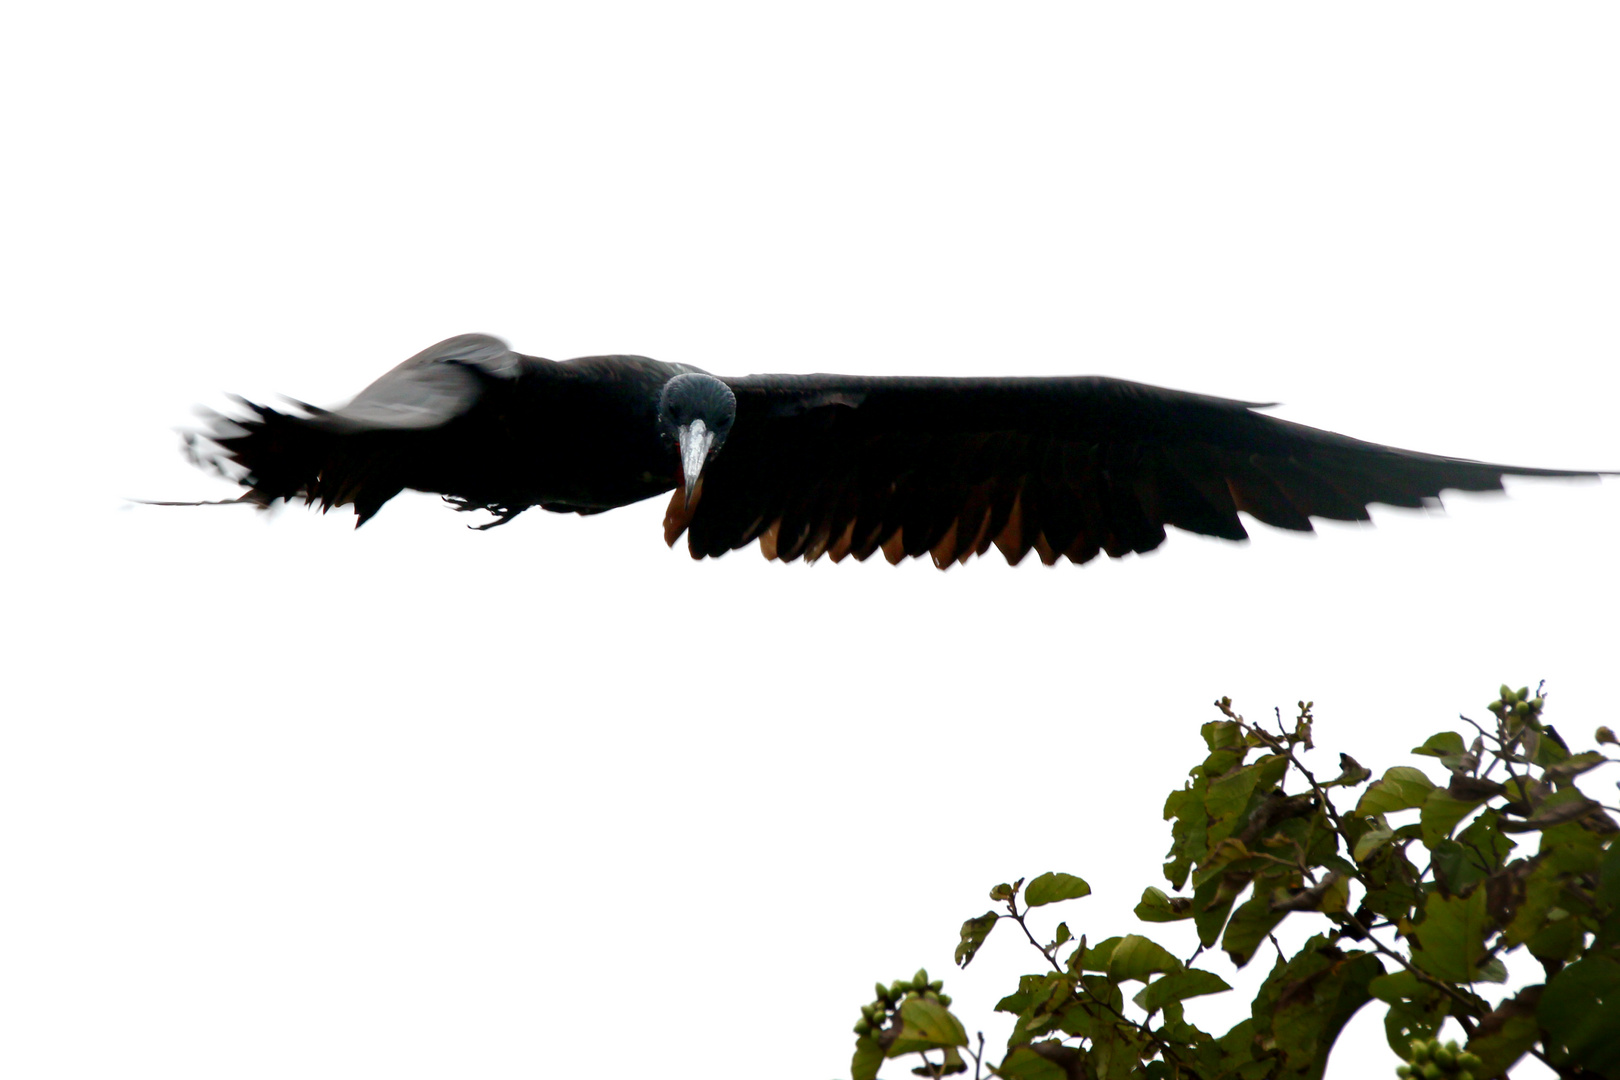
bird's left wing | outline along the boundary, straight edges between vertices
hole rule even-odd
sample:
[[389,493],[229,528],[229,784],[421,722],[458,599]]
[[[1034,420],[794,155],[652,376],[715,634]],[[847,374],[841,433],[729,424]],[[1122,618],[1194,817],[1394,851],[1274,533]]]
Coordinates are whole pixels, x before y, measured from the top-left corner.
[[728,441],[704,472],[691,507],[678,492],[666,519],[666,537],[672,545],[684,531],[693,557],[715,556],[758,540],[768,558],[867,557],[880,549],[891,562],[929,554],[941,569],[997,546],[1015,564],[1033,549],[1046,563],[1149,551],[1164,541],[1166,526],[1237,541],[1247,536],[1239,511],[1276,527],[1310,531],[1312,517],[1365,521],[1370,503],[1415,507],[1431,502],[1445,489],[1500,490],[1503,474],[1581,476],[1593,474],[1501,466],[1380,446],[1267,416],[1248,403],[1099,377],[1000,379],[867,378],[822,376],[758,376],[728,380],[737,397],[737,417]]
[[267,507],[279,500],[300,500],[327,510],[335,506],[353,505],[361,525],[405,486],[421,486],[422,463],[444,463],[449,452],[444,429],[473,409],[491,385],[520,376],[526,361],[499,339],[486,334],[467,334],[441,341],[391,369],[342,406],[329,410],[297,401],[303,415],[237,398],[247,415],[215,416],[210,430],[187,438],[193,458],[247,488],[240,501]]
[[444,340],[402,362],[369,385],[344,406],[329,410],[306,406],[322,427],[341,432],[425,429],[439,426],[465,412],[478,397],[481,389],[480,375],[511,379],[521,370],[522,360],[503,340],[486,334],[466,334]]

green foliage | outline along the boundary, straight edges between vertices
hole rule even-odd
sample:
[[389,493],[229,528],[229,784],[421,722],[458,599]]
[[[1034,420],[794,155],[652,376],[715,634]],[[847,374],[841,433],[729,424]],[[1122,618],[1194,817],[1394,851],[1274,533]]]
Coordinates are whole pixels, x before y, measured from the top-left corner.
[[[1576,753],[1542,717],[1544,698],[1504,686],[1488,708],[1495,723],[1475,724],[1473,740],[1451,729],[1427,737],[1411,752],[1445,771],[1438,779],[1420,768],[1397,764],[1370,783],[1373,771],[1340,754],[1338,777],[1320,780],[1303,761],[1312,746],[1313,707],[1303,701],[1292,724],[1251,725],[1222,698],[1220,719],[1201,726],[1205,755],[1163,805],[1172,840],[1163,872],[1174,892],[1147,886],[1134,912],[1145,925],[1190,921],[1200,944],[1185,961],[1152,937],[1132,932],[1090,943],[1060,922],[1045,943],[1030,921],[1035,909],[1087,897],[1092,887],[1074,874],[1050,872],[990,889],[994,909],[963,922],[954,960],[965,969],[999,923],[1011,922],[1041,957],[1041,971],[1023,976],[995,1008],[1015,1018],[1006,1050],[997,1062],[950,1011],[951,1000],[925,972],[877,989],[856,1027],[853,1080],[873,1080],[886,1060],[915,1055],[914,1075],[933,1078],[966,1073],[971,1057],[974,1077],[1013,1080],[1318,1080],[1342,1028],[1369,1002],[1382,1009],[1400,1080],[1478,1080],[1505,1075],[1525,1054],[1536,1056],[1564,1076],[1620,1079],[1620,832],[1605,806],[1578,789],[1576,779],[1615,759],[1597,750]],[[1238,968],[1275,952],[1246,1020],[1217,1037],[1186,1019],[1186,1002],[1233,988],[1196,961],[1217,945]],[[1542,964],[1546,981],[1504,992],[1505,954],[1521,949]],[[1315,934],[1290,956],[1273,933],[1289,919],[1313,921]],[[1436,1039],[1448,1018],[1467,1033],[1466,1046]],[[1605,727],[1597,743],[1620,745]]]
[[1090,886],[1082,879],[1073,875],[1057,873],[1044,873],[1033,879],[1025,890],[1025,901],[1029,907],[1042,906],[1059,901],[1084,897],[1091,892]]

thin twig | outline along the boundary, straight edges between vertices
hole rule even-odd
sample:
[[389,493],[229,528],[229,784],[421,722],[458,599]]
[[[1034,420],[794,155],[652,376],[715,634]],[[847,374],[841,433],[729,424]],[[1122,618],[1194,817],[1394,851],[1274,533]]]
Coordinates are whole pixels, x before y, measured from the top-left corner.
[[1271,748],[1284,754],[1296,770],[1307,780],[1327,814],[1333,822],[1336,830],[1343,836],[1343,823],[1326,792],[1308,768],[1303,765],[1293,751],[1293,747],[1271,736],[1262,729],[1255,726],[1253,729]]
[[1062,973],[1063,969],[1052,954],[1040,944],[1028,927],[1025,918],[1028,912],[1027,908],[1022,914],[1017,911],[1015,899],[1009,899],[1008,905],[1011,916],[1021,928],[1030,942],[1048,961],[1056,972]]

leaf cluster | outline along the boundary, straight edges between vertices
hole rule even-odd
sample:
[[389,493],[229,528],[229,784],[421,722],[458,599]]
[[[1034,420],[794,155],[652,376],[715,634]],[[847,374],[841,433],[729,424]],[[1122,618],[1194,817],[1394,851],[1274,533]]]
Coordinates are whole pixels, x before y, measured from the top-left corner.
[[[965,968],[1002,923],[1015,925],[1043,962],[995,1007],[1016,1017],[1005,1054],[989,1061],[981,1034],[974,1050],[938,985],[924,978],[883,988],[862,1013],[851,1077],[872,1080],[885,1060],[916,1053],[915,1075],[939,1077],[966,1072],[965,1047],[975,1075],[1020,1080],[1176,1079],[1317,1080],[1342,1028],[1365,1005],[1383,1009],[1388,1044],[1403,1061],[1402,1077],[1503,1076],[1525,1055],[1534,1055],[1563,1076],[1620,1078],[1620,831],[1606,806],[1581,791],[1576,779],[1615,759],[1596,749],[1576,753],[1543,717],[1544,697],[1504,686],[1487,708],[1494,720],[1433,734],[1412,751],[1444,772],[1394,765],[1380,776],[1343,754],[1336,777],[1320,780],[1303,761],[1312,747],[1313,705],[1302,701],[1292,723],[1250,724],[1223,698],[1218,719],[1201,726],[1205,755],[1164,804],[1172,841],[1163,873],[1171,889],[1146,887],[1134,912],[1143,923],[1190,922],[1199,944],[1186,961],[1141,932],[1092,941],[1060,921],[1049,937],[1031,927],[1034,909],[1087,896],[1091,885],[1073,874],[1048,873],[991,889],[992,909],[963,922],[954,960]],[[1188,1000],[1232,989],[1197,959],[1218,947],[1238,969],[1249,965],[1269,942],[1277,955],[1244,1020],[1219,1036],[1198,1029],[1185,1015]],[[1520,949],[1538,960],[1546,978],[1508,994],[1490,989],[1508,979],[1503,957]],[[1313,935],[1290,955],[1274,933],[1288,919],[1314,919]],[[1467,1035],[1466,1046],[1439,1043],[1436,1036],[1449,1018]],[[1613,733],[1598,729],[1598,744],[1615,745]]]

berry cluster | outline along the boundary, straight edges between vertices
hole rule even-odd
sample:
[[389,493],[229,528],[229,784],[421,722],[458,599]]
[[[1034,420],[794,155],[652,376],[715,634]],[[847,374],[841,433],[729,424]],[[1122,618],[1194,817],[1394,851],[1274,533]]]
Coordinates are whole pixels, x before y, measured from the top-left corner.
[[1505,720],[1510,715],[1520,722],[1540,714],[1544,705],[1544,698],[1539,696],[1531,699],[1528,687],[1521,687],[1516,693],[1504,684],[1499,689],[1499,699],[1490,703],[1486,708],[1500,719]]
[[1400,1080],[1441,1080],[1448,1077],[1454,1080],[1477,1080],[1483,1069],[1483,1061],[1473,1053],[1460,1049],[1456,1041],[1449,1041],[1442,1045],[1438,1039],[1428,1041],[1419,1039],[1412,1041],[1408,1062],[1397,1067],[1395,1071]]
[[885,1028],[898,1013],[902,1002],[908,994],[916,994],[926,999],[938,1001],[942,1006],[950,1006],[951,998],[942,992],[943,980],[930,981],[926,969],[919,969],[911,980],[898,980],[887,986],[881,983],[875,984],[875,1001],[861,1007],[861,1018],[854,1026],[854,1033],[861,1037],[869,1036]]

